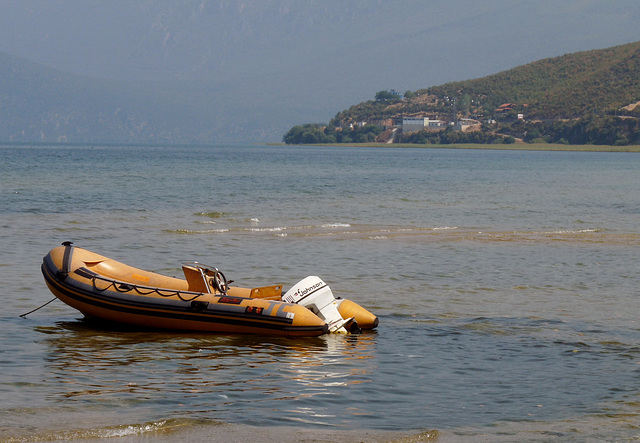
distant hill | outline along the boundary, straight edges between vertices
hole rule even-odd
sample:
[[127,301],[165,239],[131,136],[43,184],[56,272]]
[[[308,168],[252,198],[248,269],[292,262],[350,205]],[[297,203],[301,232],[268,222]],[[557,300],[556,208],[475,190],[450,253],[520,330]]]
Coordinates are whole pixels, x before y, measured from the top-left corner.
[[168,103],[144,91],[140,84],[111,81],[102,81],[65,73],[12,56],[0,53],[0,130],[0,141],[19,142],[39,141],[46,142],[79,142],[100,139],[106,142],[122,142],[134,136],[149,139],[154,138],[162,130],[160,125],[151,123],[149,116],[144,108],[165,107]]
[[336,128],[362,128],[365,124],[389,126],[392,121],[398,126],[405,117],[426,117],[442,120],[447,126],[461,119],[469,119],[482,124],[473,126],[466,134],[449,134],[454,129],[407,134],[397,137],[398,141],[427,143],[468,142],[487,142],[504,140],[497,133],[539,142],[614,144],[640,144],[640,42],[610,48],[575,53],[538,61],[478,79],[448,83],[412,92],[408,90],[402,98],[379,92],[374,100],[363,102],[337,114],[325,132],[330,138],[345,131]]
[[[218,104],[220,96],[228,95],[225,83],[185,81],[130,81],[97,79],[63,72],[13,56],[0,53],[0,142],[121,143],[213,143],[234,140],[254,140],[264,135],[265,126],[254,128],[247,122],[237,117],[252,99],[238,94],[233,102],[223,107]],[[265,118],[266,122],[280,128],[278,124]]]

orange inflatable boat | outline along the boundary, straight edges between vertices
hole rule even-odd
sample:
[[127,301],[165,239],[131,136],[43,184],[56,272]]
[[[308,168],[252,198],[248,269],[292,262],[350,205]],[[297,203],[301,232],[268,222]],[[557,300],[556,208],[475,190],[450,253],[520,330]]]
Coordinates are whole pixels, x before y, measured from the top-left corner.
[[306,277],[282,295],[282,285],[248,288],[230,286],[222,272],[215,268],[196,262],[181,263],[185,279],[170,277],[132,267],[65,242],[59,247],[53,249],[43,259],[42,270],[47,286],[57,298],[89,317],[147,328],[291,336],[316,336],[330,332],[350,333],[377,328],[377,317],[353,301],[335,298],[327,284],[316,276]]

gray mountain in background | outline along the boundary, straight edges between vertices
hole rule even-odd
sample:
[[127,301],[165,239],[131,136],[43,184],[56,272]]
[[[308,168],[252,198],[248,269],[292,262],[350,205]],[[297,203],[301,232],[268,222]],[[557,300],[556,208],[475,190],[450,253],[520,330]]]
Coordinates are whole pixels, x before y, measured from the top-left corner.
[[480,77],[539,59],[582,50],[602,48],[639,40],[640,4],[635,0],[487,0],[480,2],[473,0],[156,0],[66,0],[62,2],[44,0],[4,1],[0,1],[0,141],[171,143],[211,143],[235,141],[280,141],[284,133],[295,124],[329,120],[338,111],[372,97],[379,89],[414,90],[453,81]]

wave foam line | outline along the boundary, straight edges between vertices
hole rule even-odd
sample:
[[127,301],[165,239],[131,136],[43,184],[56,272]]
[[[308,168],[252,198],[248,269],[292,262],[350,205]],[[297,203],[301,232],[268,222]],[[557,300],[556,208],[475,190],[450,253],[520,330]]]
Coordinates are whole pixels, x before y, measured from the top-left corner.
[[501,243],[505,242],[518,243],[577,243],[598,243],[612,245],[627,245],[640,244],[640,233],[627,233],[609,232],[605,229],[590,229],[547,231],[495,231],[485,230],[481,231],[469,228],[448,227],[434,228],[393,228],[384,227],[377,229],[353,229],[341,231],[322,231],[289,233],[290,236],[301,238],[324,238],[338,240],[360,239],[374,241],[388,241],[394,239],[413,242],[452,242],[467,241],[485,243]]
[[135,425],[125,425],[95,429],[83,429],[67,431],[56,431],[35,435],[20,437],[9,438],[8,442],[22,443],[44,441],[65,441],[81,439],[81,440],[92,439],[116,438],[140,436],[151,433],[171,431],[165,428],[167,421],[160,421],[153,423],[147,423]]
[[201,429],[205,427],[213,429],[224,424],[223,422],[212,420],[193,419],[185,418],[177,418],[154,422],[126,425],[106,426],[106,427],[90,429],[80,429],[60,431],[47,431],[29,435],[10,437],[6,442],[19,443],[49,441],[66,441],[106,439],[131,438],[141,437],[145,439],[153,439],[154,435],[163,436],[169,436],[183,429],[197,428]]
[[604,229],[582,229],[578,230],[565,230],[549,231],[545,231],[541,233],[543,234],[570,234],[591,233],[602,232],[606,230]]
[[225,233],[230,231],[226,228],[221,228],[219,229],[196,230],[186,229],[165,230],[162,232],[185,235],[197,235],[208,234]]

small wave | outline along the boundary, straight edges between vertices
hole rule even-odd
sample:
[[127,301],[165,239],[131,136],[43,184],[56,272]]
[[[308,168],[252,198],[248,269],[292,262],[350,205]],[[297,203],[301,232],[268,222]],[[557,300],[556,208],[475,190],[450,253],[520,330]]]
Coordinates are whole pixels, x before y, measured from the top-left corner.
[[187,229],[183,229],[167,230],[162,231],[168,233],[185,235],[204,234],[224,233],[229,231],[229,229],[223,228],[219,229],[196,230]]
[[[314,225],[292,226],[283,226],[261,227],[259,228],[255,227],[242,229],[243,231],[254,232],[271,232],[294,231],[301,231],[319,229],[346,228],[351,227],[351,225],[346,223],[333,223],[329,224]],[[252,219],[252,221],[255,220],[257,221],[257,219]]]
[[602,232],[606,230],[602,229],[597,229],[593,228],[591,229],[569,230],[563,230],[549,231],[541,232],[544,234],[572,234],[589,233]]
[[330,224],[324,224],[319,226],[322,228],[332,228],[347,227],[351,227],[351,224],[347,223],[328,223]]
[[103,429],[103,436],[107,438],[118,437],[123,437],[143,434],[156,431],[162,428],[166,423],[166,421],[161,421],[157,423],[153,423],[138,425],[130,425],[108,429]]
[[196,216],[206,217],[211,218],[222,218],[228,215],[230,215],[229,214],[222,212],[212,211],[214,212],[200,212],[193,214]]
[[245,231],[256,232],[279,232],[288,229],[287,227],[273,227],[269,228],[249,228],[245,229]]
[[127,438],[145,436],[142,438],[154,438],[152,434],[156,434],[166,436],[178,431],[183,428],[193,428],[207,426],[215,427],[220,426],[222,422],[193,419],[171,419],[155,422],[127,425],[110,426],[94,429],[83,429],[64,431],[53,431],[27,436],[10,438],[6,441],[19,443],[46,441],[93,440],[98,439]]
[[9,438],[8,442],[24,443],[28,442],[66,440],[89,439],[117,438],[139,436],[150,433],[165,432],[171,432],[171,429],[164,429],[167,423],[166,421],[161,421],[154,423],[150,423],[135,425],[126,425],[94,429],[86,429],[57,432],[53,432],[23,437]]

